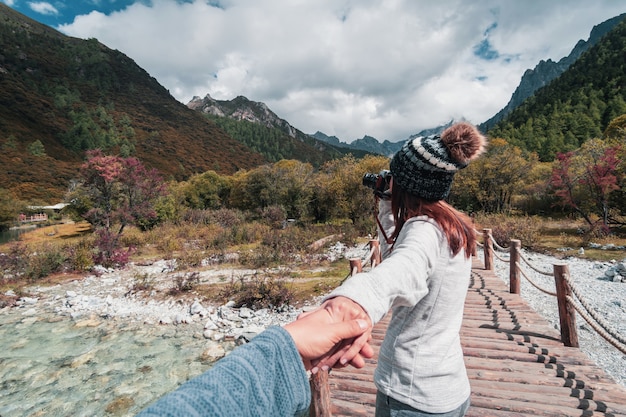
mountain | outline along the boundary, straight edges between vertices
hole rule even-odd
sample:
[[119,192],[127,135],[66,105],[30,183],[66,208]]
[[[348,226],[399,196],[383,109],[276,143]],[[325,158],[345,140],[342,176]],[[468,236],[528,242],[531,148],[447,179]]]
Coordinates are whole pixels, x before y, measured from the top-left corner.
[[535,91],[548,84],[558,77],[570,67],[573,63],[579,59],[582,54],[600,41],[600,39],[610,31],[626,17],[626,13],[610,19],[593,27],[587,41],[580,40],[574,47],[568,56],[564,57],[557,62],[551,60],[541,61],[532,69],[527,69],[507,105],[491,118],[479,125],[479,129],[483,131],[487,131],[509,114],[523,102],[527,98],[533,95]]
[[392,142],[387,140],[381,142],[375,138],[367,135],[360,139],[357,139],[351,143],[340,142],[338,138],[334,136],[328,136],[319,131],[312,135],[317,139],[333,145],[337,147],[341,147],[356,150],[365,151],[369,153],[391,156],[397,152],[403,145],[406,141],[422,136],[428,136],[440,133],[448,127],[455,123],[462,120],[451,120],[447,124],[428,129],[423,130],[416,134],[411,135],[410,137],[404,140],[396,142]]
[[557,153],[576,149],[588,139],[603,137],[603,133],[611,121],[626,113],[626,74],[624,67],[626,52],[626,19],[622,16],[622,20],[593,46],[586,51],[564,72],[549,84],[541,88],[488,131],[490,136],[503,138],[512,144],[528,151],[536,152],[542,161],[552,161]]
[[193,174],[211,169],[223,174],[233,173],[240,169],[249,169],[267,162],[265,158],[231,137],[216,125],[172,97],[167,90],[129,57],[100,43],[95,39],[84,40],[68,37],[19,13],[0,2],[0,165],[0,187],[8,190],[17,198],[24,200],[38,199],[46,203],[60,201],[71,181],[76,178],[87,149],[100,148],[110,153],[136,156],[148,167],[157,169],[165,179],[183,180]]
[[328,143],[306,134],[292,126],[285,120],[276,115],[265,103],[252,101],[243,96],[239,96],[232,100],[216,100],[207,94],[204,98],[194,97],[186,106],[204,115],[222,128],[234,138],[240,141],[250,148],[260,153],[269,161],[273,162],[283,159],[295,159],[318,166],[331,159],[338,158],[350,153],[360,156],[364,155],[364,152],[339,146],[338,143]]

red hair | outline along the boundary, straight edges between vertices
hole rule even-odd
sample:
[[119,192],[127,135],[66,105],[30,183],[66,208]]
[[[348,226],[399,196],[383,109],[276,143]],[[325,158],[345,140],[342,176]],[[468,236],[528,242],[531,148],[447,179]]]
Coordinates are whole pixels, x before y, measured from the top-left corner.
[[469,258],[474,251],[476,243],[476,238],[471,218],[455,209],[443,200],[438,200],[434,201],[421,198],[408,193],[397,183],[394,183],[392,188],[391,199],[392,210],[396,227],[391,237],[394,241],[396,239],[407,220],[413,217],[423,215],[435,220],[442,230],[447,239],[451,252],[453,256],[457,255],[464,248],[466,258]]

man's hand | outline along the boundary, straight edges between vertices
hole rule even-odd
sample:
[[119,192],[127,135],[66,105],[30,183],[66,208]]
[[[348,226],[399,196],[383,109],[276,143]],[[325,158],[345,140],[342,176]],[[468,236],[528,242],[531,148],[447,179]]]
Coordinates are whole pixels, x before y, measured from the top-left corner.
[[[316,323],[327,322],[320,330],[326,337],[330,336],[328,331],[332,328],[328,325],[356,320],[366,322],[366,328],[361,332],[351,337],[344,337],[335,344],[332,348],[316,357],[309,358],[312,366],[311,370],[314,374],[319,369],[327,370],[332,367],[351,365],[361,369],[365,364],[364,358],[372,358],[373,350],[368,342],[371,338],[371,320],[363,308],[357,303],[346,297],[335,297],[324,302],[318,309],[301,314],[294,324],[304,320],[312,320]],[[314,331],[314,325],[309,325],[310,330]]]

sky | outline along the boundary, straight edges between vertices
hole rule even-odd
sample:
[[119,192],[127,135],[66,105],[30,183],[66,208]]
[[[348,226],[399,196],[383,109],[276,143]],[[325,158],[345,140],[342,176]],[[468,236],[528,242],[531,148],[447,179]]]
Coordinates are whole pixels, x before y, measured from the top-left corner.
[[154,77],[179,101],[186,104],[195,96],[226,100],[242,95],[253,101],[263,102],[280,117],[305,133],[320,131],[348,143],[367,134],[380,140],[401,141],[420,131],[463,118],[477,125],[488,120],[507,104],[526,70],[534,68],[542,59],[557,61],[568,55],[579,40],[587,40],[594,25],[626,12],[626,0],[291,0],[0,0],[14,9],[67,35],[84,39],[95,38],[110,48],[123,52]]

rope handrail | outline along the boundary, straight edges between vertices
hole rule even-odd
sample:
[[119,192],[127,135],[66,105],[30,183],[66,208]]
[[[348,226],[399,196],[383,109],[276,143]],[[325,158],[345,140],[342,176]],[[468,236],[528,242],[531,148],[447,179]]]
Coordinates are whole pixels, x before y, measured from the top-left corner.
[[[588,304],[572,281],[569,273],[565,273],[563,278],[578,301],[578,304],[571,296],[566,295],[564,300],[571,305],[578,314],[604,339],[623,353],[626,353],[626,337],[620,334],[614,329],[592,308]],[[509,261],[511,268],[515,268],[531,285],[541,292],[551,296],[560,297],[557,293],[543,288],[531,279],[527,273],[523,270],[520,262],[516,261],[512,253]],[[555,271],[551,272],[543,271],[535,266],[517,249],[516,256],[527,266],[532,270],[541,275],[555,277]],[[507,260],[497,255],[495,251],[491,251],[491,255],[500,261],[507,262]],[[498,245],[490,234],[489,239],[494,245]]]
[[532,265],[523,255],[523,254],[520,253],[520,257],[526,264],[529,267],[533,270],[540,274],[547,276],[554,276],[554,273],[552,272],[548,272],[540,270]]
[[495,258],[503,262],[508,262],[509,260],[510,259],[505,259],[499,256],[494,252],[493,254]]
[[[621,335],[607,323],[606,323],[602,317],[598,315],[596,311],[592,308],[589,305],[582,297],[579,290],[573,283],[570,276],[566,274],[565,279],[567,283],[570,287],[572,292],[576,297],[580,303],[594,320],[608,333],[614,338],[620,342],[626,345],[626,337]],[[572,305],[577,305],[572,302]]]
[[584,310],[575,302],[571,296],[567,296],[566,299],[574,308],[597,333],[604,338],[604,339],[623,353],[626,354],[626,346],[622,346],[619,340],[615,338],[608,332],[597,322],[590,317],[585,310]]
[[556,298],[557,294],[557,293],[545,289],[541,287],[528,277],[521,267],[520,263],[515,263],[516,267],[528,282],[537,289],[542,292],[548,295],[555,296]]
[[509,251],[510,248],[508,247],[504,247],[499,245],[494,238],[490,233],[489,237],[493,244],[495,248],[501,251]]

